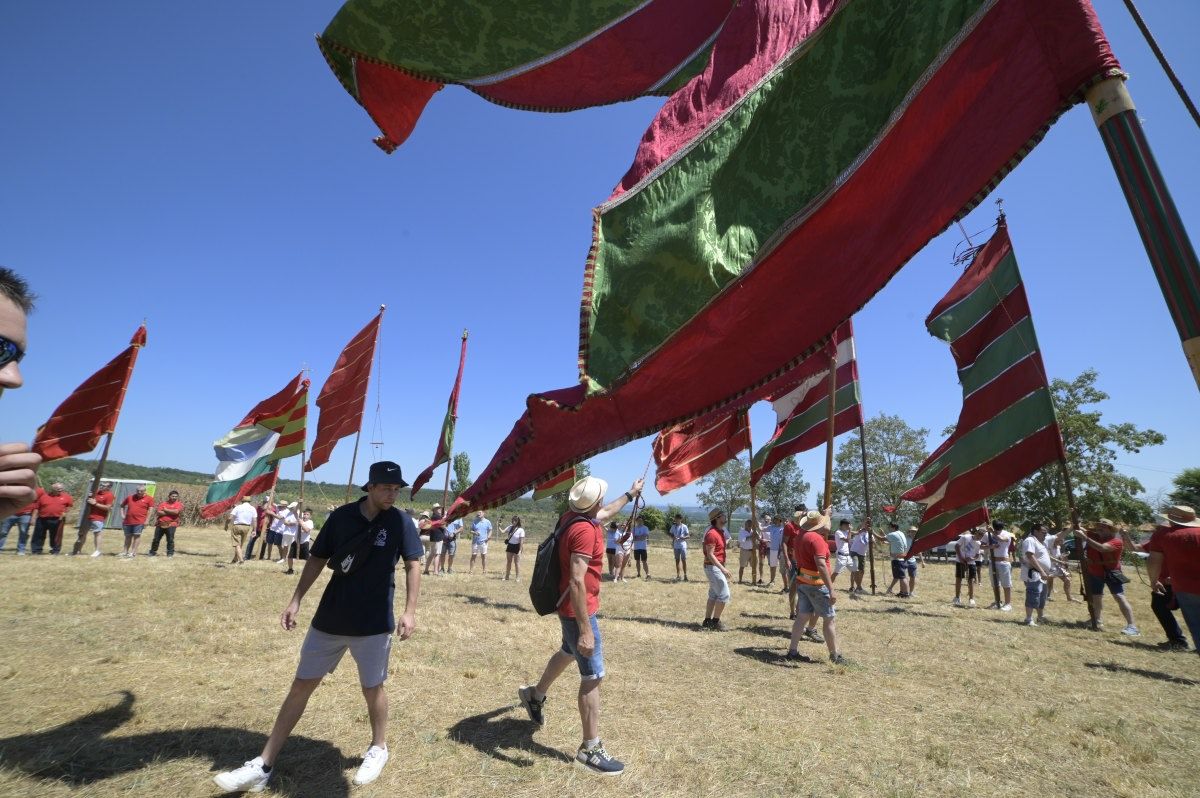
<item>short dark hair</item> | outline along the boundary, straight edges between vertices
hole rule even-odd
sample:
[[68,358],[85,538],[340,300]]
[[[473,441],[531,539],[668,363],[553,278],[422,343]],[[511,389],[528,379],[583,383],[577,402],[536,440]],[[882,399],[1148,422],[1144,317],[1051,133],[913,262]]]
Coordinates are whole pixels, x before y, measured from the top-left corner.
[[899,529],[899,525],[896,522],[892,521],[894,522],[889,522],[889,526],[895,529]]
[[10,269],[0,267],[0,294],[8,298],[26,313],[30,313],[34,308],[37,297],[30,289],[28,284],[25,280]]
[[999,520],[992,520],[992,528],[998,531],[1004,529],[1004,523]]

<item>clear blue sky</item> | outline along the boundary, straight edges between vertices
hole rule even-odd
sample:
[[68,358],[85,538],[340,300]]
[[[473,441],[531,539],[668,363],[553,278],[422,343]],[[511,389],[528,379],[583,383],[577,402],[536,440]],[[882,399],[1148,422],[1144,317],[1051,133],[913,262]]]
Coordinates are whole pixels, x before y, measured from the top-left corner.
[[[112,449],[116,460],[210,471],[215,465],[210,443],[308,363],[318,389],[344,343],[386,302],[381,377],[384,455],[415,475],[432,457],[464,326],[472,331],[456,441],[479,473],[523,409],[526,394],[571,385],[576,378],[578,304],[593,207],[608,196],[661,101],[647,100],[558,116],[499,109],[456,86],[436,94],[410,140],[390,158],[372,145],[373,123],[334,80],[313,41],[339,7],[337,1],[269,3],[5,3],[0,10],[6,42],[0,53],[0,150],[6,156],[0,194],[0,262],[26,275],[42,298],[31,322],[25,389],[6,392],[0,410],[0,440],[31,439],[35,428],[80,381],[119,351],[145,316],[150,332]],[[1167,435],[1167,445],[1119,460],[1153,495],[1182,467],[1200,465],[1200,396],[1088,110],[1078,106],[1058,122],[1044,142],[1000,187],[1050,375],[1068,377],[1095,366],[1111,399],[1103,408],[1107,419],[1152,426]],[[961,398],[949,352],[925,333],[922,319],[957,276],[950,257],[961,236],[954,229],[932,242],[856,318],[864,401],[869,415],[885,410],[931,430],[930,445],[957,414]],[[1200,237],[1200,133],[1187,116],[1119,0],[1097,0],[1096,5],[1185,222]],[[1158,0],[1141,6],[1185,84],[1200,95],[1200,5],[1192,0]],[[593,470],[621,486],[640,473],[650,452],[648,439],[594,459]],[[348,438],[315,477],[331,482],[346,478],[352,442]],[[765,405],[751,416],[756,446],[768,438],[774,419]],[[989,200],[965,224],[972,233],[990,226],[995,210]],[[800,458],[816,488],[824,459],[818,450]],[[691,504],[693,487],[669,497]],[[359,474],[372,455],[364,444]],[[293,458],[283,475],[299,473]]]

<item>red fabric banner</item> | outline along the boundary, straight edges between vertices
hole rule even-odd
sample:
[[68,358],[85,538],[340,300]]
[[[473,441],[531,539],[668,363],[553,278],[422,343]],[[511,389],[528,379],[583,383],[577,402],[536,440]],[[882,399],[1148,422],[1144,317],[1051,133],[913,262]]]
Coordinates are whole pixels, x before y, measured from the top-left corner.
[[[964,532],[978,526],[986,526],[989,522],[989,515],[986,506],[979,506],[966,510],[960,515],[949,520],[947,524],[923,536],[918,531],[918,536],[912,543],[906,556],[910,557],[937,547],[954,540]],[[922,527],[936,515],[936,511],[927,510],[922,520]]]
[[454,384],[449,398],[447,411],[432,464],[417,476],[412,484],[410,497],[415,497],[417,492],[432,476],[435,469],[449,461],[453,446],[453,439],[457,417],[457,409],[467,349],[467,334],[465,330],[462,337],[459,364]]
[[701,479],[752,446],[748,414],[742,410],[731,414],[712,416],[675,426],[660,433],[653,443],[653,454],[656,467],[656,488],[661,495]]
[[310,472],[326,462],[338,440],[358,431],[361,426],[362,416],[382,314],[382,310],[346,345],[315,402],[320,411],[314,443],[304,470]]
[[38,429],[32,448],[47,462],[92,451],[102,436],[115,430],[125,394],[140,348],[146,345],[146,330],[143,324],[135,333],[130,342],[130,346],[85,381],[53,411],[48,421]]

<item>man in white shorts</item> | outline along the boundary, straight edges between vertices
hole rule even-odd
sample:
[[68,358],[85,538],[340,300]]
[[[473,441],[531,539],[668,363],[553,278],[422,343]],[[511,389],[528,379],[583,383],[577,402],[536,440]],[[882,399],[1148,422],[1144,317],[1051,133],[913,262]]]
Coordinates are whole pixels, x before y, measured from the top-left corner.
[[[355,660],[372,730],[372,740],[354,779],[355,784],[368,784],[377,778],[388,758],[386,739],[388,704],[385,689],[392,632],[405,641],[414,631],[420,576],[421,543],[413,520],[393,506],[404,486],[399,465],[386,461],[372,464],[362,500],[334,509],[322,527],[280,622],[286,632],[295,629],[302,599],[328,563],[333,570],[301,649],[296,675],[261,754],[237,769],[216,775],[213,780],[225,792],[261,792],[267,788],[275,770],[276,758],[323,677],[334,670],[348,649]],[[406,599],[404,612],[397,625],[393,611],[396,565],[402,558],[405,562]]]
[[687,570],[687,559],[688,545],[687,541],[690,536],[689,528],[684,522],[683,514],[676,513],[673,523],[669,531],[672,541],[672,546],[677,574],[676,581],[680,581],[682,571],[682,581],[688,581]]
[[[998,520],[992,522],[993,529],[986,539],[991,551],[994,564],[995,578],[1003,593],[1003,598],[999,610],[1006,612],[1011,611],[1012,580],[1012,567],[1011,556],[1013,537],[1011,533],[1004,528],[1004,524]],[[996,608],[994,603],[991,608]]]
[[492,523],[486,517],[484,511],[480,510],[471,525],[472,533],[472,550],[468,573],[472,573],[477,556],[481,562],[481,572],[486,574],[486,560],[488,545],[492,532]]
[[854,576],[859,570],[857,562],[851,553],[850,546],[852,533],[850,521],[844,518],[840,520],[838,529],[834,532],[835,554],[835,562],[831,580],[831,584],[836,581],[838,575],[843,571],[848,571],[851,575],[851,585],[847,592],[854,593]]

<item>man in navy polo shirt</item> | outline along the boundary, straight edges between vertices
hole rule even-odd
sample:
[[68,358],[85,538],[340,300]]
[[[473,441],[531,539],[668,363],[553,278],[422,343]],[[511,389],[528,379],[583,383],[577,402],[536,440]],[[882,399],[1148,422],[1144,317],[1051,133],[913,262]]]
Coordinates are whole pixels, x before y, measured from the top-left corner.
[[[387,461],[372,464],[362,500],[336,508],[328,517],[314,543],[294,594],[279,620],[286,631],[294,630],[303,597],[331,558],[334,574],[327,584],[303,644],[296,675],[262,753],[240,768],[214,776],[216,784],[227,792],[263,791],[270,781],[277,756],[323,677],[334,670],[348,649],[355,660],[372,728],[372,740],[353,782],[366,785],[377,778],[387,760],[386,733],[388,706],[385,688],[392,631],[403,641],[414,632],[423,548],[415,525],[410,517],[393,506],[406,483],[397,464]],[[406,604],[398,625],[393,614],[396,564],[405,560]]]

